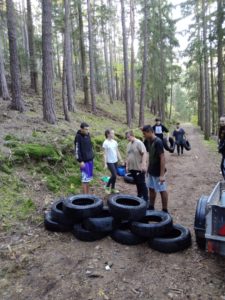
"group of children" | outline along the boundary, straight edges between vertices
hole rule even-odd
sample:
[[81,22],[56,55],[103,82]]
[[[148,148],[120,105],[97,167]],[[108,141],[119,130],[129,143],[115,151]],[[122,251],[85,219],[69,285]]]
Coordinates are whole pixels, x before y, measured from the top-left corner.
[[[114,131],[108,128],[105,132],[105,140],[102,145],[104,152],[104,167],[109,169],[111,176],[105,187],[106,194],[119,193],[115,186],[117,174],[117,165],[119,161],[126,166],[126,171],[130,173],[133,178],[137,188],[137,195],[145,200],[149,209],[154,209],[156,194],[158,192],[160,193],[162,202],[162,210],[168,213],[168,199],[167,188],[165,180],[165,174],[166,170],[165,165],[165,159],[163,143],[163,136],[164,132],[169,133],[168,129],[162,124],[158,117],[154,126],[146,125],[142,128],[144,143],[135,137],[132,130],[127,131],[125,136],[128,142],[125,161],[122,160],[118,147],[118,143],[114,138]],[[93,164],[94,154],[89,131],[89,124],[82,122],[75,138],[75,156],[80,165],[82,188],[84,194],[89,194],[89,183],[93,177]],[[178,155],[183,154],[183,142],[185,135],[185,133],[178,122],[173,134],[177,147],[177,151]],[[149,191],[149,198],[148,195],[148,189]]]

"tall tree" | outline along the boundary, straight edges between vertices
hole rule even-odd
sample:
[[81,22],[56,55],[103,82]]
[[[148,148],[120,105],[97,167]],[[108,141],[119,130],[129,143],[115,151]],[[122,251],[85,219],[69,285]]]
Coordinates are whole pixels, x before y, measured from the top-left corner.
[[94,48],[93,39],[93,35],[92,16],[92,8],[90,2],[90,0],[87,0],[87,5],[88,23],[88,29],[89,47],[89,54],[90,72],[90,88],[91,96],[92,112],[95,113],[96,111],[96,94],[95,75],[94,56],[93,50]]
[[52,47],[52,0],[42,0],[42,53],[43,57],[42,62],[42,90],[43,110],[43,114],[44,120],[51,124],[55,124],[56,120],[55,109],[55,104],[53,92],[53,61],[52,52],[53,54]]
[[[133,120],[135,117],[135,87],[134,68],[135,64],[134,49],[135,29],[135,11],[134,0],[130,0],[130,22],[131,40],[131,50],[130,67],[131,71],[130,72],[130,94],[131,112],[131,116]],[[147,64],[147,59],[146,62]],[[147,26],[146,27],[147,29]]]
[[78,8],[79,26],[79,36],[80,44],[79,42],[81,56],[82,74],[83,85],[84,97],[84,104],[87,105],[89,104],[89,99],[88,82],[87,69],[86,54],[84,40],[83,20],[82,13],[82,9],[81,0],[78,0]]
[[36,62],[34,47],[34,31],[32,14],[31,5],[31,1],[29,0],[27,0],[27,23],[28,33],[29,47],[30,65],[30,75],[31,87],[37,94],[38,90],[38,86],[37,84],[38,76]]
[[139,125],[141,128],[144,124],[144,109],[146,90],[146,84],[147,66],[147,38],[148,40],[147,31],[147,25],[148,21],[147,14],[147,0],[144,0],[144,41],[143,54],[142,73],[141,87],[140,104],[139,121]]
[[0,37],[0,95],[2,95],[3,100],[7,100],[10,99],[9,90],[8,92],[8,87],[5,75],[4,59],[3,54],[3,50],[2,45],[1,34]]
[[17,48],[16,31],[14,8],[13,1],[11,0],[6,0],[7,13],[7,17],[8,37],[9,41],[10,61],[11,85],[12,94],[11,109],[17,110],[21,112],[25,111],[24,110],[24,104],[21,95],[21,88],[20,77],[19,64]]
[[74,98],[73,75],[73,71],[72,54],[71,33],[70,12],[70,4],[69,0],[64,0],[64,6],[65,12],[64,21],[65,25],[64,36],[64,66],[65,72],[64,76],[66,76],[67,97],[68,101],[68,110],[72,112],[74,112],[75,111]]
[[225,3],[224,0],[217,0],[217,46],[218,64],[217,62],[218,70],[218,113],[219,117],[223,115],[224,113],[224,67],[223,54],[224,32],[223,25],[225,13],[224,11],[224,7]]
[[127,38],[127,34],[125,18],[125,9],[124,0],[120,0],[121,4],[121,20],[122,24],[123,44],[123,52],[124,72],[124,91],[126,106],[126,110],[127,124],[129,128],[131,125],[131,111],[130,102],[129,83],[129,76],[128,57],[128,53]]
[[206,0],[202,0],[202,10],[203,30],[203,46],[204,66],[204,74],[205,90],[204,88],[205,102],[205,139],[208,140],[210,136],[211,122],[210,105],[210,101],[209,82],[208,63],[208,58],[207,39],[207,29],[206,10]]

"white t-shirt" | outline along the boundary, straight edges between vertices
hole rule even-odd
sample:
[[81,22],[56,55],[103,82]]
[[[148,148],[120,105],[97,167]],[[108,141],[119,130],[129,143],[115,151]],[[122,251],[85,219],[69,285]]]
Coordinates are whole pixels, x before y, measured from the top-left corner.
[[103,144],[103,147],[105,151],[106,155],[106,162],[109,163],[116,163],[118,161],[117,152],[118,144],[115,140],[111,139],[111,140],[106,139]]

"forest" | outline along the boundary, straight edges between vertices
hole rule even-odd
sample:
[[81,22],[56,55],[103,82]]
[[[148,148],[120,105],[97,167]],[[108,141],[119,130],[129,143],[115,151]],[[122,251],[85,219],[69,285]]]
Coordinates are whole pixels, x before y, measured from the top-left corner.
[[[194,299],[225,299],[224,258],[212,254],[198,247],[194,228],[196,207],[201,199],[206,199],[217,182],[221,180],[220,165],[221,156],[218,152],[216,139],[220,116],[225,114],[224,99],[225,79],[225,0],[0,0],[0,212],[0,300],[28,299],[41,300],[81,300]],[[63,201],[72,197],[79,197],[82,190],[80,166],[74,155],[74,137],[82,122],[87,122],[94,151],[94,175],[90,185],[90,196],[98,197],[106,210],[110,199],[114,194],[106,194],[105,179],[109,178],[110,172],[104,166],[103,142],[105,129],[113,129],[122,160],[126,161],[128,139],[124,136],[127,129],[132,129],[137,139],[143,139],[142,125],[152,124],[158,116],[168,129],[171,139],[176,122],[180,123],[191,146],[182,153],[165,151],[166,177],[168,196],[168,210],[175,226],[180,224],[188,233],[188,249],[174,253],[162,253],[149,246],[149,240],[134,246],[117,242],[109,236],[90,242],[77,239],[73,230],[65,232],[51,232],[46,229],[46,219],[57,205],[58,216],[63,215]],[[127,182],[119,174],[116,178],[116,188],[123,196],[136,197],[137,191],[136,185]],[[161,213],[162,206],[159,193],[157,193],[154,212]],[[153,219],[152,225],[160,221]]]
[[[69,122],[72,115],[76,116],[77,98],[78,93],[82,92],[82,101],[85,106],[90,106],[92,114],[96,114],[96,96],[111,104],[115,101],[123,101],[126,114],[126,123],[130,128],[136,119],[141,127],[145,122],[144,112],[148,111],[164,120],[173,120],[192,121],[199,125],[203,131],[206,139],[217,133],[218,119],[224,112],[224,56],[225,41],[224,37],[225,25],[224,16],[225,0],[196,0],[178,1],[158,0],[115,0],[86,0],[42,0],[1,0],[0,5],[0,94],[3,101],[10,101],[10,108],[24,113],[27,99],[23,98],[22,91],[28,87],[41,96],[43,111],[43,120],[54,125],[57,121],[55,96],[55,85],[60,86],[64,119]],[[186,32],[179,32],[177,25],[181,18],[189,22]],[[188,41],[187,46],[183,51],[179,51],[179,34],[185,36]],[[174,17],[174,12],[179,5],[181,12],[180,18]]]

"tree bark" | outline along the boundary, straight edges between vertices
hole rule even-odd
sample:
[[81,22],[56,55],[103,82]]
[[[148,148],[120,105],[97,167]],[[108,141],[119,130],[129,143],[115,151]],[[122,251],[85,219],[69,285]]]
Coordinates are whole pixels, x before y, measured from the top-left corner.
[[70,120],[68,108],[68,103],[67,92],[66,75],[65,60],[65,56],[63,62],[63,66],[62,83],[62,93],[63,105],[64,117],[65,115],[65,120],[69,122]]
[[204,92],[205,96],[205,130],[204,135],[206,140],[208,140],[211,134],[210,135],[210,131],[211,125],[210,127],[211,122],[210,109],[210,102],[209,83],[208,64],[208,59],[207,40],[207,30],[206,11],[206,5],[205,0],[202,0],[202,8],[203,28],[203,45],[204,65],[204,74],[205,88]]
[[94,57],[93,50],[93,37],[92,18],[92,11],[90,3],[90,0],[87,0],[87,5],[88,23],[88,28],[89,46],[89,54],[90,72],[90,86],[91,96],[92,112],[95,113],[96,113],[96,94],[95,75]]
[[3,100],[8,100],[10,99],[9,90],[8,92],[8,87],[5,75],[5,70],[4,63],[3,52],[1,36],[0,37],[0,95],[2,95]]
[[68,110],[72,112],[76,111],[75,110],[74,99],[73,76],[73,64],[72,59],[71,38],[71,34],[70,17],[70,13],[69,0],[64,0],[64,8],[65,12],[64,21],[65,25],[64,38],[64,58],[65,70],[66,80],[67,90]]
[[79,25],[79,30],[80,48],[81,57],[82,71],[83,88],[84,94],[84,104],[87,105],[89,104],[89,100],[88,81],[87,70],[86,55],[84,41],[83,21],[82,15],[82,11],[81,0],[78,0],[78,7]]
[[142,127],[144,124],[144,110],[145,98],[146,86],[147,68],[147,0],[145,0],[144,3],[144,46],[143,55],[142,72],[141,91],[140,100],[140,104],[139,123],[139,127]]
[[31,1],[29,0],[27,0],[27,21],[28,35],[29,47],[30,65],[30,73],[31,87],[37,94],[38,90],[38,86],[37,84],[38,76],[36,62],[35,56],[34,45],[34,40],[33,23],[31,7]]
[[8,0],[6,1],[7,13],[7,17],[8,37],[9,41],[10,61],[11,85],[12,94],[11,109],[17,110],[21,112],[23,112],[25,108],[24,109],[24,104],[21,95],[21,88],[20,77],[19,64],[17,48],[16,31],[15,17],[14,10],[13,2],[12,0]]
[[130,81],[130,94],[131,112],[131,116],[133,120],[135,117],[135,96],[134,77],[134,65],[135,61],[134,54],[134,47],[135,29],[135,13],[134,0],[130,0],[130,20],[131,38],[131,51],[130,66],[131,70]]
[[222,0],[217,0],[217,48],[218,64],[217,62],[218,70],[218,117],[224,115],[224,72],[223,51],[223,43],[224,35],[223,31],[224,31],[223,27],[224,15],[224,4],[223,6],[224,1]]
[[122,24],[123,42],[123,50],[124,70],[124,91],[126,106],[126,110],[127,124],[129,128],[131,125],[131,112],[130,101],[129,82],[129,76],[128,59],[127,34],[125,20],[125,13],[124,0],[120,0],[121,4],[121,20]]
[[53,61],[52,52],[53,54],[52,47],[52,0],[42,0],[42,53],[43,57],[42,62],[42,89],[43,111],[43,116],[44,120],[51,124],[55,124],[56,122],[55,108],[55,104],[53,92]]

